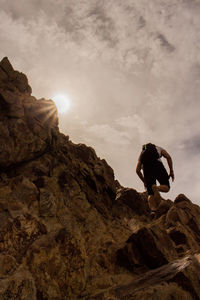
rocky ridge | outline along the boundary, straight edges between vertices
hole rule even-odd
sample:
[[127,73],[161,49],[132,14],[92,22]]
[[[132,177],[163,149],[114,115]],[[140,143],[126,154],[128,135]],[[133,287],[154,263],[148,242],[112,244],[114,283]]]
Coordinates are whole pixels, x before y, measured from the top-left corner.
[[183,195],[178,195],[174,202],[162,199],[156,218],[152,220],[150,214],[145,193],[139,193],[135,190],[121,187],[115,180],[112,168],[103,160],[97,157],[95,150],[82,144],[75,145],[68,137],[59,132],[57,110],[52,100],[37,99],[31,95],[31,88],[25,75],[14,70],[8,59],[4,58],[0,63],[0,299],[46,300],[73,299],[165,299],[200,299],[200,208]]

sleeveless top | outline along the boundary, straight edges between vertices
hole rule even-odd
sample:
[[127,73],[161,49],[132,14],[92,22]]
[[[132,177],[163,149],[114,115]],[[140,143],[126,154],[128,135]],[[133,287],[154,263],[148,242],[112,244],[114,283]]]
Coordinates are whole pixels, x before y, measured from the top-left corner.
[[[158,160],[161,161],[161,156],[162,158],[161,150],[162,152],[163,148],[155,145],[156,147],[157,153],[158,151],[159,156]],[[143,169],[143,164],[142,167]]]

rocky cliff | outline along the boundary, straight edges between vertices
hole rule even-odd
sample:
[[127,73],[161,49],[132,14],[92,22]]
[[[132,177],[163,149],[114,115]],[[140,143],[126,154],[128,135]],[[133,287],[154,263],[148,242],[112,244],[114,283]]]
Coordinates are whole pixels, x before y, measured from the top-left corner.
[[0,299],[46,300],[75,299],[141,299],[200,299],[200,208],[183,195],[178,195],[174,202],[163,199],[156,217],[152,221],[148,207],[146,193],[140,194],[136,190],[121,187],[115,180],[113,170],[105,161],[98,158],[94,150],[86,145],[72,143],[69,138],[59,132],[57,110],[53,101],[33,98],[26,76],[14,70],[8,59],[4,58],[0,63]]

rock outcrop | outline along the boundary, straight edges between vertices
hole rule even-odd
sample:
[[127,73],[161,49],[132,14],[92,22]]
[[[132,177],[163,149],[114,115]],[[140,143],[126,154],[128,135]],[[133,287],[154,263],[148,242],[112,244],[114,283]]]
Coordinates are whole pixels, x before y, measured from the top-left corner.
[[103,160],[97,157],[95,150],[82,144],[75,145],[68,137],[59,132],[57,109],[52,100],[37,99],[31,95],[31,89],[25,75],[14,70],[6,57],[0,63],[0,299],[46,300],[73,299],[185,299],[199,299],[200,289],[200,208],[183,195],[179,195],[174,202],[170,200],[162,200],[156,218],[152,220],[150,214],[145,193],[138,193],[135,189],[124,188],[115,180],[112,168]]

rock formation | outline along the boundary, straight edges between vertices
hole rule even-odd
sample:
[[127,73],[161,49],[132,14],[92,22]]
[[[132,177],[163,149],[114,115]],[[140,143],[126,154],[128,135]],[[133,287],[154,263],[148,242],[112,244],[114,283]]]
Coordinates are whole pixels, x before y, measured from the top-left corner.
[[156,217],[152,220],[150,214],[145,193],[138,193],[135,189],[124,188],[115,180],[113,170],[106,162],[98,157],[93,149],[82,144],[75,145],[68,137],[59,132],[57,110],[53,101],[42,99],[38,100],[31,95],[31,89],[25,75],[14,70],[6,57],[0,63],[0,299],[44,300],[85,299],[137,299],[200,299],[200,208],[183,195],[179,195],[174,202],[163,199]]

